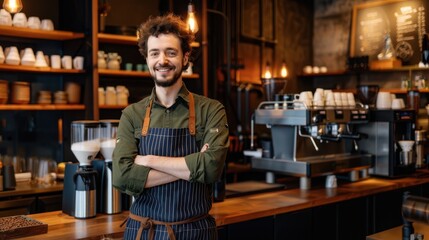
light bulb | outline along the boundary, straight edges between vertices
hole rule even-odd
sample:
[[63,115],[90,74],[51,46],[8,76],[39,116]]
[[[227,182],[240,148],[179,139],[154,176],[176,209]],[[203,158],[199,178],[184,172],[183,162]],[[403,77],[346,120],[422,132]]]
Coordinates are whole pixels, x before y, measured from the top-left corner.
[[281,76],[284,78],[286,78],[288,76],[288,72],[286,67],[286,63],[284,61],[282,64],[281,72]]
[[199,30],[198,28],[198,24],[195,16],[194,5],[191,3],[189,3],[188,6],[188,13],[187,24],[190,32],[195,33]]
[[272,77],[271,71],[270,70],[270,66],[268,62],[267,63],[265,69],[264,78],[269,79]]
[[16,13],[21,11],[23,7],[21,0],[4,0],[3,4],[3,8],[7,11],[11,13]]

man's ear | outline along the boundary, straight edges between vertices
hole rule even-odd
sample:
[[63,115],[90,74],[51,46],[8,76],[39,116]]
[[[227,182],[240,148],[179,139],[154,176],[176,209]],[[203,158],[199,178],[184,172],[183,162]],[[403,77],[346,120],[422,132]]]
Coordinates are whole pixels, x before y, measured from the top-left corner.
[[183,66],[184,66],[188,63],[189,59],[189,57],[190,53],[188,52],[184,54],[183,62]]

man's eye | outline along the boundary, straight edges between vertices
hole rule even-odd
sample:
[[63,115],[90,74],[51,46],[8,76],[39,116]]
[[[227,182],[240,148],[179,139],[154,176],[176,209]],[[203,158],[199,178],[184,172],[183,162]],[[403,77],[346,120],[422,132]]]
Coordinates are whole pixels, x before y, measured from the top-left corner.
[[168,56],[173,57],[177,55],[176,51],[168,51],[167,54]]
[[151,58],[152,57],[154,57],[158,56],[159,53],[157,52],[154,52],[150,53]]

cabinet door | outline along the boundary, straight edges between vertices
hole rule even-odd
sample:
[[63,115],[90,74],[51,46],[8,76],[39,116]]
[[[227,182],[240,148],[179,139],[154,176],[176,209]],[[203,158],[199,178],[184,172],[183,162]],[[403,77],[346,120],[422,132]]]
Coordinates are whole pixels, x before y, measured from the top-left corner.
[[245,222],[228,225],[228,239],[232,240],[236,239],[257,240],[263,239],[265,240],[274,239],[274,217],[264,217],[266,218],[261,218]]
[[62,209],[62,194],[54,194],[56,195],[39,196],[37,200],[37,212],[42,212],[57,211]]
[[275,238],[273,239],[280,240],[288,240],[286,239],[295,240],[307,240],[314,239],[311,235],[312,217],[312,213],[311,209],[304,210],[285,214],[276,216],[275,221]]
[[36,212],[35,211],[36,199],[35,197],[25,197],[27,198],[12,199],[4,200],[0,200],[0,217],[10,216],[15,215],[25,215]]

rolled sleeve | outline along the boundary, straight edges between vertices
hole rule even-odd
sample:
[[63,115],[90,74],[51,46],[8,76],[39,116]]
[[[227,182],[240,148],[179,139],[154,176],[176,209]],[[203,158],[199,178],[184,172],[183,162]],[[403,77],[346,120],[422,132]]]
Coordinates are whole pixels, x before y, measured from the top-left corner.
[[138,153],[138,145],[140,140],[141,124],[134,121],[129,116],[127,108],[122,114],[117,133],[117,140],[114,152],[113,153],[113,186],[130,195],[138,195],[143,192],[150,169],[146,167],[134,164],[134,160]]
[[203,153],[200,152],[188,155],[185,158],[186,163],[190,171],[190,182],[199,182],[207,184],[216,182],[222,174],[229,145],[229,131],[227,121],[226,113],[223,105],[216,101],[210,101],[207,107],[206,105],[207,111],[202,110],[200,113],[204,115],[199,117],[199,119],[205,119],[205,121],[201,123],[204,130],[203,136],[201,141],[201,145],[208,144],[209,148]]

